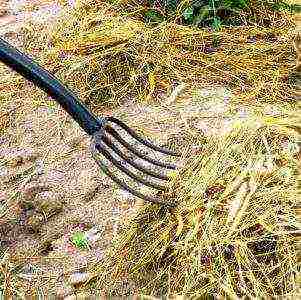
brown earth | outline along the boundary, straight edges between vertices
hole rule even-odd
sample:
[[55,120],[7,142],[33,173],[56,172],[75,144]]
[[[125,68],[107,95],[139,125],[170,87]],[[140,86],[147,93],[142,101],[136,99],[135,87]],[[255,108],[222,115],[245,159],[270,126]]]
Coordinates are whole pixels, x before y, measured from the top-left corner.
[[[74,287],[70,282],[70,275],[77,271],[84,272],[102,259],[104,252],[121,223],[126,221],[128,215],[133,214],[134,198],[123,192],[105,176],[101,172],[92,158],[88,148],[90,140],[66,114],[61,108],[52,105],[53,101],[40,93],[32,84],[21,80],[11,99],[1,104],[1,130],[2,128],[0,155],[0,188],[1,202],[0,211],[1,253],[4,253],[2,271],[6,279],[6,294],[33,295],[38,292],[57,295],[63,297],[73,293]],[[120,110],[115,112],[115,116],[126,116],[127,120],[139,127],[143,124],[150,128],[153,124],[158,111],[150,107],[137,105],[132,103],[126,103]],[[22,36],[20,32],[23,24],[18,22],[18,13],[22,13],[22,8],[15,16],[5,15],[0,18],[1,34],[16,46],[22,46]],[[88,250],[80,250],[74,247],[70,241],[70,236],[76,231],[87,231],[95,228],[94,241]],[[158,127],[153,129],[153,134],[161,135]],[[2,70],[10,76],[10,70],[1,66]],[[167,111],[162,117],[163,120],[171,112]],[[128,114],[130,104],[132,113]],[[47,105],[39,105],[42,101]]]
[[[6,292],[29,295],[39,291],[49,294],[58,293],[62,296],[66,296],[74,290],[67,282],[68,276],[78,269],[86,267],[102,259],[103,252],[110,242],[122,215],[130,208],[130,204],[120,197],[116,196],[117,189],[108,179],[101,174],[87,149],[89,139],[60,108],[37,107],[33,103],[31,93],[37,89],[25,81],[20,84],[20,90],[15,92],[14,101],[1,105],[1,128],[6,130],[1,136],[1,173],[0,177],[1,213],[0,223],[1,235],[1,253],[6,252],[3,262],[7,267],[9,263],[18,268],[18,274],[13,274],[9,267],[2,269],[8,281]],[[83,231],[96,226],[101,234],[88,251],[77,250],[69,241],[70,234],[77,229]],[[23,37],[18,32],[19,27],[15,16],[5,14],[0,19],[1,33],[13,43],[18,46]],[[8,10],[1,10],[2,14]]]

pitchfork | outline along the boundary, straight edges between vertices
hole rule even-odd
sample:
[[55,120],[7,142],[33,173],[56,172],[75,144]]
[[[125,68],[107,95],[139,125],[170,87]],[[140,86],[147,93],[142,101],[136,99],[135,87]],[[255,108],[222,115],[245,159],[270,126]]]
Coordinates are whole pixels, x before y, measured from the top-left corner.
[[[2,62],[46,92],[50,96],[58,102],[61,106],[80,126],[88,135],[92,137],[91,150],[94,158],[104,173],[125,190],[138,197],[150,202],[162,204],[169,206],[174,206],[174,204],[168,204],[158,197],[147,195],[136,188],[131,187],[121,178],[116,175],[100,158],[103,157],[125,174],[136,182],[161,192],[167,191],[169,182],[168,170],[172,170],[176,169],[176,165],[150,156],[137,147],[137,143],[164,155],[175,157],[179,157],[180,154],[165,148],[156,145],[138,134],[124,123],[115,117],[97,117],[89,111],[79,99],[55,77],[37,64],[30,58],[2,39],[0,37],[0,61]],[[124,133],[136,143],[133,145],[125,138]],[[160,167],[160,172],[154,170],[153,166]],[[131,170],[128,165],[132,166],[138,173]],[[136,162],[138,158],[142,161],[140,163]],[[121,144],[125,149],[124,151],[120,146]],[[117,129],[121,129],[122,135]],[[144,175],[148,176],[147,180]]]

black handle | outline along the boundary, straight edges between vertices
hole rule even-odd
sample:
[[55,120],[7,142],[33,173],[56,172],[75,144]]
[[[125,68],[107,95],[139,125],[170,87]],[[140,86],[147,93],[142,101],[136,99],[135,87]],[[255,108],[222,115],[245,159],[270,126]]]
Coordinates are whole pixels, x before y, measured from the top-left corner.
[[102,120],[93,115],[78,98],[57,79],[51,74],[37,64],[30,58],[18,50],[2,39],[0,37],[0,61],[2,62],[46,92],[50,96],[57,101],[70,116],[90,135],[92,135],[102,127]]

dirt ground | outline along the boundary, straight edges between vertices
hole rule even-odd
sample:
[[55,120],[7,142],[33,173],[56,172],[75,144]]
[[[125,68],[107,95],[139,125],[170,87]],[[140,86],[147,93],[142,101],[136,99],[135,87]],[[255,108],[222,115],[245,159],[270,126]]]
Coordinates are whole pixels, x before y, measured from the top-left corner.
[[[15,91],[14,101],[1,106],[1,115],[8,118],[3,133],[0,137],[0,250],[6,287],[11,294],[25,295],[36,294],[52,294],[62,298],[72,295],[75,291],[76,273],[86,274],[87,269],[101,261],[105,251],[120,226],[135,210],[135,198],[121,190],[99,170],[89,151],[90,139],[66,113],[45,96],[45,102],[49,101],[49,106],[35,104],[27,93],[36,93],[37,89],[27,82],[22,82],[20,91]],[[167,143],[169,139],[177,137],[179,145],[184,137],[179,136],[179,131],[190,126],[206,135],[220,134],[230,129],[234,119],[228,118],[217,118],[224,115],[228,109],[231,93],[223,88],[200,88],[200,96],[204,99],[202,108],[196,106],[192,101],[184,106],[174,106],[173,94],[169,99],[170,103],[167,108],[163,105],[138,104],[130,101],[115,111],[109,112],[138,129],[142,128],[156,140],[163,144]],[[46,7],[51,1],[12,1],[0,3],[0,34],[17,46],[22,45],[22,37],[19,24],[26,18],[33,18],[34,15],[23,15],[23,4],[40,6],[44,13],[44,22],[51,20],[52,16],[47,19],[47,11]],[[75,231],[87,232],[92,229],[92,241],[88,249],[80,250],[72,245],[70,238]],[[196,113],[205,112],[209,118],[201,122],[193,123]],[[249,113],[247,108],[240,107],[236,114],[240,118],[245,118]],[[218,109],[211,110],[213,98]],[[191,115],[191,123],[187,124],[187,115]],[[37,93],[37,99],[42,94]]]
[[[38,90],[31,84],[23,81],[20,91],[15,91],[14,99],[2,107],[3,115],[10,117],[6,123],[5,133],[1,135],[1,145],[0,154],[1,162],[0,173],[1,217],[0,221],[1,239],[1,252],[5,253],[3,261],[6,263],[5,278],[12,294],[50,293],[63,297],[73,293],[74,289],[70,281],[70,275],[81,271],[83,275],[88,267],[100,261],[106,248],[110,243],[119,226],[134,210],[134,198],[120,189],[101,173],[90,154],[89,149],[90,140],[66,114],[63,110],[56,106],[37,106],[27,95]],[[174,111],[166,109],[159,119],[158,112],[165,108],[126,103],[123,107],[113,113],[138,128],[148,128],[152,135],[163,142],[180,131],[169,121],[168,136],[166,129],[167,120],[175,117]],[[22,45],[21,24],[24,20],[22,7],[15,6],[14,2],[1,18],[1,34],[17,47]],[[95,240],[90,246],[89,250],[79,250],[70,243],[70,235],[78,230],[86,231],[92,228],[95,230]],[[9,14],[14,9],[14,14]],[[26,14],[27,18],[33,17]]]
[[[7,289],[13,294],[28,295],[37,292],[66,296],[73,291],[72,285],[66,283],[69,275],[78,270],[82,271],[90,264],[94,264],[102,259],[104,249],[108,246],[122,215],[132,206],[122,198],[113,183],[101,174],[88,151],[89,140],[60,108],[36,107],[27,96],[27,91],[36,90],[31,84],[24,82],[24,88],[16,92],[15,101],[1,108],[4,116],[10,115],[5,133],[1,137],[1,148],[0,187],[1,203],[0,208],[1,253],[4,253],[3,262],[8,267],[4,269]],[[19,25],[24,19],[22,7],[16,1],[5,6],[0,22],[1,34],[18,47],[23,43]],[[77,250],[68,240],[72,232],[79,230],[84,231],[93,227],[98,236],[88,251]]]

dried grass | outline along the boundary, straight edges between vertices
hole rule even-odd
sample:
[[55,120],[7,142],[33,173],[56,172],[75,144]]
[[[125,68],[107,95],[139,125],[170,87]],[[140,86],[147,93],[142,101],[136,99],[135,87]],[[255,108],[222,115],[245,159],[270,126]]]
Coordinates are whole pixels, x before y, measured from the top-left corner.
[[[262,126],[258,128],[245,125],[222,138],[209,139],[202,152],[196,155],[188,155],[186,162],[171,186],[171,193],[165,196],[169,201],[178,203],[176,209],[170,211],[158,206],[145,205],[124,229],[108,252],[106,264],[98,268],[100,286],[110,293],[121,293],[122,289],[120,282],[129,280],[133,282],[140,293],[150,295],[174,294],[188,295],[192,294],[205,295],[215,294],[233,297],[294,294],[296,287],[296,254],[293,241],[293,208],[297,203],[297,170],[298,164],[295,154],[283,150],[283,142],[289,138],[280,132],[273,126]],[[289,140],[296,141],[296,134],[291,134]]]
[[[227,85],[235,92],[237,102],[247,102],[254,106],[258,103],[294,102],[295,79],[293,73],[295,57],[292,41],[294,25],[293,15],[283,12],[274,12],[254,4],[249,15],[257,16],[256,23],[248,20],[248,13],[240,15],[246,24],[240,27],[224,28],[218,32],[214,32],[210,29],[199,29],[181,25],[176,22],[164,22],[155,27],[146,26],[138,12],[146,9],[143,4],[128,2],[114,5],[103,1],[78,1],[75,9],[71,10],[67,7],[62,11],[56,27],[48,35],[48,39],[44,41],[43,56],[38,56],[43,64],[53,71],[76,91],[94,109],[100,111],[105,105],[114,106],[133,98],[143,101],[151,99],[155,101],[175,83],[183,83],[187,86],[215,84]],[[36,49],[36,37],[29,25],[27,48],[30,53]],[[214,39],[219,39],[219,46],[214,48]],[[269,25],[264,28],[262,19]]]

